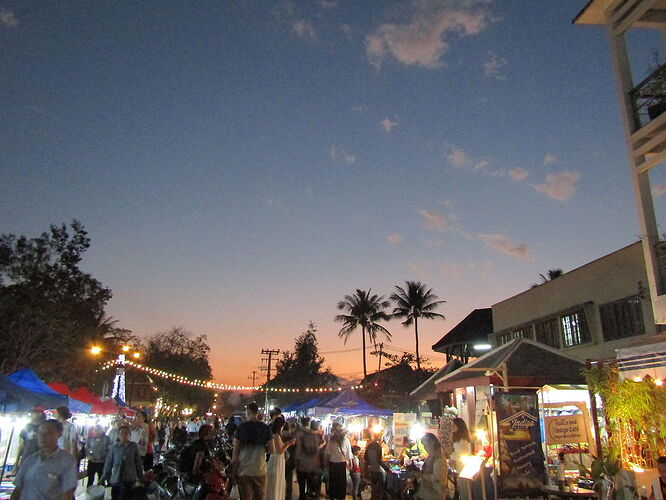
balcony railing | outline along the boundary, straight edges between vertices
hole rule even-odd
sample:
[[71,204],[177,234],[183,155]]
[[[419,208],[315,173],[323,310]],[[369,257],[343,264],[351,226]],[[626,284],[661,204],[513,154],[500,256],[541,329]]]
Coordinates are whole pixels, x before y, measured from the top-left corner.
[[633,103],[636,129],[640,129],[656,118],[666,110],[666,62],[654,71],[640,83],[630,91],[630,96]]

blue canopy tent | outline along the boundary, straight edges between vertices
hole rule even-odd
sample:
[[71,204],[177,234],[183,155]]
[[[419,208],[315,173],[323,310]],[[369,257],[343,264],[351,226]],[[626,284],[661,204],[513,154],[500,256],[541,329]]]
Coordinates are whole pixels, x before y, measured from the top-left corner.
[[92,405],[81,402],[68,396],[64,396],[52,389],[45,383],[29,368],[23,368],[12,373],[7,377],[10,381],[21,387],[30,391],[44,396],[59,397],[64,398],[64,402],[60,405],[68,406],[70,411],[78,413],[90,413]]
[[335,397],[327,402],[325,406],[330,409],[330,413],[338,413],[344,415],[361,415],[384,416],[393,416],[393,410],[375,407],[364,400],[351,388],[347,388]]
[[34,392],[24,388],[5,377],[0,375],[0,410],[4,413],[29,411],[36,406],[43,406],[49,409],[53,409],[59,406],[68,404],[68,397],[61,395],[48,395]]

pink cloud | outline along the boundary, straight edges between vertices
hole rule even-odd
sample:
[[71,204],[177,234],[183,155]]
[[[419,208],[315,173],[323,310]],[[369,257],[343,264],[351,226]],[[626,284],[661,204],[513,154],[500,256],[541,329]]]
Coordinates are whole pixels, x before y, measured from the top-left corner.
[[389,233],[387,236],[387,241],[393,245],[401,243],[404,239],[402,235],[398,233]]
[[529,172],[525,169],[521,167],[516,167],[516,168],[509,170],[508,173],[510,177],[519,182],[525,179],[529,174]]
[[499,253],[524,260],[530,260],[533,258],[526,244],[522,243],[518,244],[511,241],[505,234],[497,233],[490,233],[488,234],[479,234],[478,238],[484,242],[488,248]]
[[535,185],[533,186],[536,190],[545,194],[556,201],[565,202],[569,200],[572,197],[576,190],[576,185],[580,178],[580,172],[562,172],[560,173],[550,174],[546,175],[545,183]]
[[420,210],[419,212],[424,219],[424,226],[428,229],[439,232],[443,232],[447,224],[447,220],[445,215],[438,212],[426,210]]

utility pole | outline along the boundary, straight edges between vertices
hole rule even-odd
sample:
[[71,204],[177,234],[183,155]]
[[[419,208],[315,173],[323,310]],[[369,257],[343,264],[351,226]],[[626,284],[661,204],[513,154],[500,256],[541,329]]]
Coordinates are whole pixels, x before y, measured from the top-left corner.
[[383,352],[383,343],[379,343],[379,358],[378,371],[381,371],[381,364]]
[[256,377],[257,371],[255,370],[252,371],[252,376],[250,376],[247,378],[252,380],[252,387],[256,387]]
[[269,356],[261,360],[266,362],[266,368],[267,375],[265,391],[265,406],[264,406],[266,414],[268,414],[268,385],[271,379],[272,364],[276,356],[280,353],[280,349],[262,349],[261,354]]

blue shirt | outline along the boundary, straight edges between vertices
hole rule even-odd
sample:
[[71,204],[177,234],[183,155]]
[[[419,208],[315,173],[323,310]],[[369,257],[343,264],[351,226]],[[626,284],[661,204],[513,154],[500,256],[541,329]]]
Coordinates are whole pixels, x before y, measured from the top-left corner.
[[63,492],[76,489],[78,477],[76,461],[72,455],[59,448],[46,458],[42,457],[41,451],[36,452],[25,458],[14,480],[15,486],[21,489],[21,500],[57,500]]

